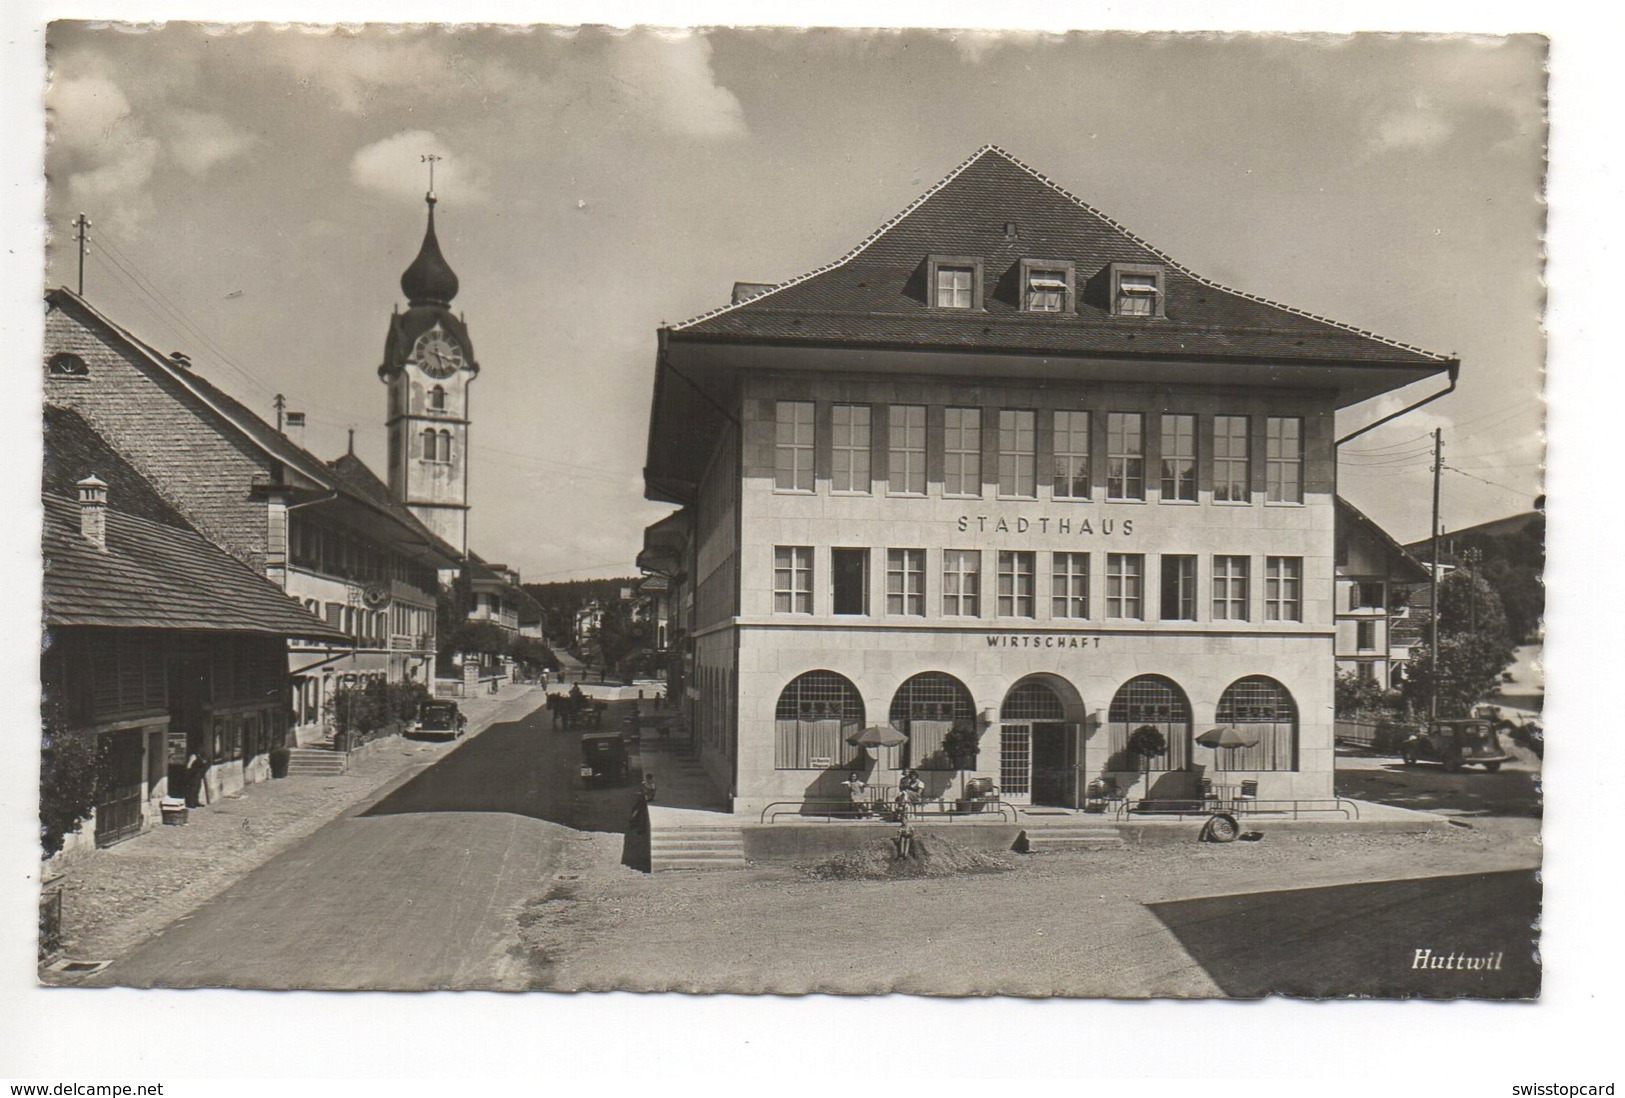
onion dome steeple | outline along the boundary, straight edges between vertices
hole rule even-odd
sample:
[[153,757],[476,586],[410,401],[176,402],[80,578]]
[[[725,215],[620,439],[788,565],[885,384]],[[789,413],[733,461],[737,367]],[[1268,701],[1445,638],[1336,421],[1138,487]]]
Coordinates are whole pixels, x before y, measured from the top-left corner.
[[427,229],[418,255],[402,275],[399,283],[411,307],[431,306],[448,307],[458,291],[459,281],[440,251],[434,227],[434,207],[437,200],[432,190],[425,195],[428,208]]

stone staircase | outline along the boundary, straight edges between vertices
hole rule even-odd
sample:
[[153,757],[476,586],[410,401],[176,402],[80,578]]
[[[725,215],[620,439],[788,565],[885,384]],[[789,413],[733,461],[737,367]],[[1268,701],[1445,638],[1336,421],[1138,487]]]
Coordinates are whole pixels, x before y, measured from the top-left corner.
[[303,746],[291,748],[288,776],[341,776],[346,772],[348,756],[326,746]]
[[1125,846],[1124,840],[1116,828],[1097,824],[1058,824],[1053,826],[1031,827],[1024,832],[1026,848],[1029,853],[1109,848]]
[[699,826],[658,828],[650,836],[650,872],[656,873],[674,870],[743,868],[747,866],[742,835],[737,827]]

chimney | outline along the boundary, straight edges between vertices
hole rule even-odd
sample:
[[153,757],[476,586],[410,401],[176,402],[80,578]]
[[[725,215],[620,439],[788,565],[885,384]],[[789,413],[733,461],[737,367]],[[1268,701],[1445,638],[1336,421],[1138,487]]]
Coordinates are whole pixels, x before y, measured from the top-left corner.
[[107,485],[93,474],[77,482],[80,509],[81,535],[99,550],[106,551],[106,525]]
[[285,414],[284,425],[284,434],[297,446],[304,449],[304,438],[306,423],[306,413],[289,411]]

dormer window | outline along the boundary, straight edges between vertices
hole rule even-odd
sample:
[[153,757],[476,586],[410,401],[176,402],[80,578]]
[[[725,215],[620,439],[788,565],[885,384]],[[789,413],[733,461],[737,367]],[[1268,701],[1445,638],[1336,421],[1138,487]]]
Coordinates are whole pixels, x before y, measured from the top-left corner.
[[983,288],[982,265],[980,258],[953,256],[931,256],[928,261],[928,290],[930,306],[944,310],[980,310],[983,306]]
[[1064,261],[1022,260],[1020,273],[1022,298],[1022,311],[1036,313],[1064,313],[1074,311],[1074,264]]
[[81,377],[88,376],[88,367],[85,361],[77,355],[69,352],[59,352],[50,357],[47,364],[48,372],[51,376],[60,376]]
[[1164,304],[1163,269],[1160,265],[1117,263],[1111,267],[1111,286],[1113,313],[1120,316],[1160,317],[1165,315]]

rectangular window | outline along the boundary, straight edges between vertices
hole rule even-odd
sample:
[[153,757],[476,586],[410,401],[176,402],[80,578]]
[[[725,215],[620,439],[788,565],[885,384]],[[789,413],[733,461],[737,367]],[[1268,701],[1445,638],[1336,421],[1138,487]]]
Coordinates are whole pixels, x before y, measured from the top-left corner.
[[1064,267],[1029,266],[1023,262],[1023,309],[1029,312],[1062,312],[1067,309],[1070,285],[1070,272]]
[[812,402],[778,401],[776,405],[775,484],[776,489],[791,491],[812,491],[814,486],[814,406]]
[[1376,621],[1357,621],[1357,649],[1362,652],[1375,651],[1377,647],[1376,638]]
[[1089,554],[1081,552],[1055,552],[1052,559],[1052,615],[1056,618],[1085,619],[1089,618]]
[[774,549],[774,609],[776,613],[812,614],[812,547],[780,546]]
[[1249,557],[1236,555],[1220,555],[1214,557],[1213,587],[1213,620],[1245,621],[1249,619],[1248,604],[1248,587]]
[[1356,664],[1357,675],[1360,680],[1365,681],[1376,681],[1376,671],[1375,664],[1367,661]]
[[1091,493],[1089,452],[1090,448],[1090,413],[1086,411],[1056,411],[1054,415],[1053,443],[1055,462],[1053,494],[1056,499],[1088,499]]
[[1162,414],[1161,419],[1161,500],[1192,501],[1197,500],[1196,477],[1196,445],[1195,434],[1196,416],[1187,414]]
[[1143,575],[1144,559],[1142,554],[1109,553],[1107,557],[1107,617],[1116,619],[1139,620],[1143,618]]
[[1351,591],[1351,609],[1386,609],[1385,587],[1382,582],[1360,581],[1353,584]]
[[1229,502],[1244,503],[1250,501],[1249,448],[1248,418],[1244,416],[1221,415],[1214,417],[1214,474],[1213,497],[1216,502]]
[[1275,557],[1266,557],[1266,581],[1265,600],[1266,620],[1277,621],[1302,621],[1301,581],[1302,577],[1302,557]]
[[870,552],[868,548],[832,548],[831,556],[832,612],[839,615],[863,615],[868,613],[868,576]]
[[888,409],[889,433],[888,438],[890,491],[895,494],[924,495],[926,488],[926,410],[924,406],[912,405],[893,405]]
[[921,549],[888,549],[887,554],[887,613],[891,615],[925,616],[925,551]]
[[950,407],[945,409],[944,461],[944,494],[952,496],[979,496],[981,492],[981,409]]
[[980,564],[981,555],[979,550],[945,550],[943,554],[943,612],[944,616],[979,617]]
[[1122,413],[1114,412],[1107,415],[1108,445],[1108,500],[1140,500],[1144,498],[1144,468],[1143,415],[1139,413]]
[[1153,274],[1142,274],[1124,273],[1117,276],[1116,314],[1124,316],[1155,316],[1158,293],[1158,277]]
[[1196,620],[1196,604],[1197,558],[1192,555],[1164,555],[1161,560],[1161,619],[1166,620]]
[[1033,617],[1035,613],[1034,585],[1035,581],[1035,553],[1022,551],[1000,551],[998,555],[997,598],[999,615],[1011,617]]
[[1035,412],[1026,410],[1006,410],[999,411],[998,453],[999,457],[999,496],[1032,498],[1036,493],[1036,463]]
[[871,409],[866,405],[835,404],[832,409],[832,490],[838,492],[869,493],[871,489],[870,467],[871,451]]
[[1302,474],[1303,470],[1302,419],[1294,417],[1268,417],[1266,428],[1266,502],[1303,503]]
[[974,299],[974,267],[941,265],[936,267],[935,301],[938,308],[951,309],[972,309]]

